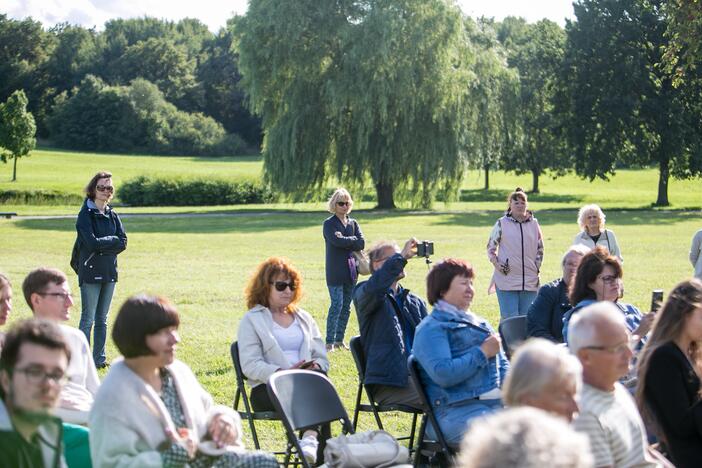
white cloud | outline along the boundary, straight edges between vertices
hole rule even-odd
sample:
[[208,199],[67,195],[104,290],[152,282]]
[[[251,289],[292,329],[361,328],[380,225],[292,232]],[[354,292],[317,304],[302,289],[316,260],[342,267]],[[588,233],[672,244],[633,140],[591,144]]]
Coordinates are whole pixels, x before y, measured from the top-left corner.
[[[107,20],[115,18],[130,18],[148,16],[176,21],[186,17],[197,18],[208,26],[213,32],[224,26],[227,20],[234,14],[244,14],[247,8],[247,0],[63,0],[2,0],[0,11],[6,12],[11,18],[21,19],[30,16],[48,27],[60,22],[64,22],[102,29]],[[476,17],[483,16],[494,17],[499,20],[509,15],[522,16],[533,22],[545,17],[564,25],[564,18],[573,16],[572,0],[456,0],[466,14]]]

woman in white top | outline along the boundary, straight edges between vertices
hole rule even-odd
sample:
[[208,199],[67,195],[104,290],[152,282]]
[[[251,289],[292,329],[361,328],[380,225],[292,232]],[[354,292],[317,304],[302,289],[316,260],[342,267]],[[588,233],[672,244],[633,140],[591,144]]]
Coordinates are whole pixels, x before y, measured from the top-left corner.
[[[250,310],[243,317],[238,330],[238,341],[241,366],[251,388],[251,403],[255,411],[275,411],[274,407],[268,396],[267,381],[272,374],[280,370],[289,369],[304,369],[315,370],[326,373],[329,369],[329,362],[326,355],[325,345],[317,325],[311,315],[297,306],[302,294],[302,278],[299,272],[287,259],[272,257],[260,264],[248,283],[245,293],[247,304]],[[305,457],[311,462],[315,462],[318,452],[317,427],[304,432],[301,444]]]
[[598,205],[593,204],[583,206],[579,211],[578,221],[581,231],[575,238],[573,242],[574,245],[581,244],[593,249],[598,245],[606,248],[612,256],[616,257],[620,262],[624,261],[614,232],[605,228],[605,222],[606,216]]

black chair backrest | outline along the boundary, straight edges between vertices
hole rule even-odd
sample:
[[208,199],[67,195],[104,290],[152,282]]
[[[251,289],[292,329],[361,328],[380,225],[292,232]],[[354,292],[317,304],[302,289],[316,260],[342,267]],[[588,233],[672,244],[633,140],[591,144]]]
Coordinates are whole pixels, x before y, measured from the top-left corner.
[[422,410],[429,420],[435,431],[439,443],[444,449],[448,453],[452,450],[446,441],[440,428],[427,394],[420,377],[419,363],[415,359],[414,355],[410,355],[408,359],[408,368],[411,378],[419,396],[422,406]]
[[512,354],[518,345],[525,341],[527,338],[527,315],[520,315],[504,319],[500,324],[498,329],[502,339],[504,349],[508,356]]
[[234,366],[235,373],[237,381],[237,385],[243,390],[246,377],[243,372],[241,366],[239,357],[238,342],[234,341],[231,345],[230,352]]
[[360,381],[363,382],[365,379],[365,374],[366,364],[364,352],[361,341],[360,336],[355,336],[351,338],[349,345],[356,366]]
[[347,432],[352,432],[351,423],[341,400],[331,381],[324,375],[318,372],[302,370],[287,370],[274,373],[270,378],[268,384],[268,392],[278,412],[284,416],[284,421],[294,431],[332,421],[341,420]]

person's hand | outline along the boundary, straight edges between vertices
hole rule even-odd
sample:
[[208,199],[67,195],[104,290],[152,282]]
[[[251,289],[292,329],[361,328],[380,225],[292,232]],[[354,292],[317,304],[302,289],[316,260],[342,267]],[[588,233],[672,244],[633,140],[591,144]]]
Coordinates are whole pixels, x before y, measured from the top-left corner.
[[302,367],[299,367],[307,361],[303,360],[305,359],[301,360],[292,365],[291,365],[290,369],[299,369]]
[[188,456],[190,459],[194,458],[197,450],[197,446],[195,441],[189,430],[186,428],[178,428],[176,433],[171,430],[167,428],[165,432],[168,438],[175,443],[181,446],[186,451]]
[[216,444],[218,448],[219,448],[229,445],[234,445],[238,437],[238,434],[236,426],[231,416],[224,414],[217,414],[212,417],[208,429],[208,431],[212,439]]
[[336,231],[335,234],[336,237],[339,238],[343,237],[343,235],[340,231]]
[[632,334],[640,336],[642,338],[649,332],[655,319],[656,314],[652,312],[650,313],[644,314],[638,326],[632,333]]
[[417,255],[417,248],[418,240],[412,236],[405,244],[401,252],[401,254],[405,259],[409,259]]
[[502,263],[498,261],[495,265],[495,268],[503,274],[506,275],[510,272],[510,267],[508,263]]
[[499,353],[501,344],[501,340],[499,335],[493,333],[484,340],[480,347],[481,350],[485,356],[489,359],[495,356]]

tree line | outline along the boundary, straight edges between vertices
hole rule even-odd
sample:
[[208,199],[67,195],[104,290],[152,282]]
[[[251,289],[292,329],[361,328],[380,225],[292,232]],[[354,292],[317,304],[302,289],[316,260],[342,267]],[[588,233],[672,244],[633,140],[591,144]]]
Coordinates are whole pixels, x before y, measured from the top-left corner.
[[254,0],[245,16],[231,18],[216,35],[195,19],[172,22],[147,18],[108,21],[102,32],[65,24],[46,30],[30,18],[19,21],[0,16],[0,103],[20,88],[26,92],[39,137],[68,148],[120,151],[144,150],[166,154],[227,154],[245,144],[262,147],[265,179],[279,192],[298,198],[314,196],[334,178],[352,186],[375,188],[379,207],[392,208],[399,198],[427,207],[436,197],[455,198],[467,168],[482,169],[488,189],[490,172],[499,169],[532,175],[532,190],[538,193],[540,177],[574,173],[586,178],[607,178],[623,167],[655,165],[659,171],[657,205],[668,205],[668,178],[698,177],[702,173],[700,88],[697,31],[683,20],[690,16],[689,3],[678,0],[579,0],[574,3],[575,18],[563,28],[548,19],[533,23],[511,16],[502,21],[464,17],[452,0],[298,0],[294,2]]

